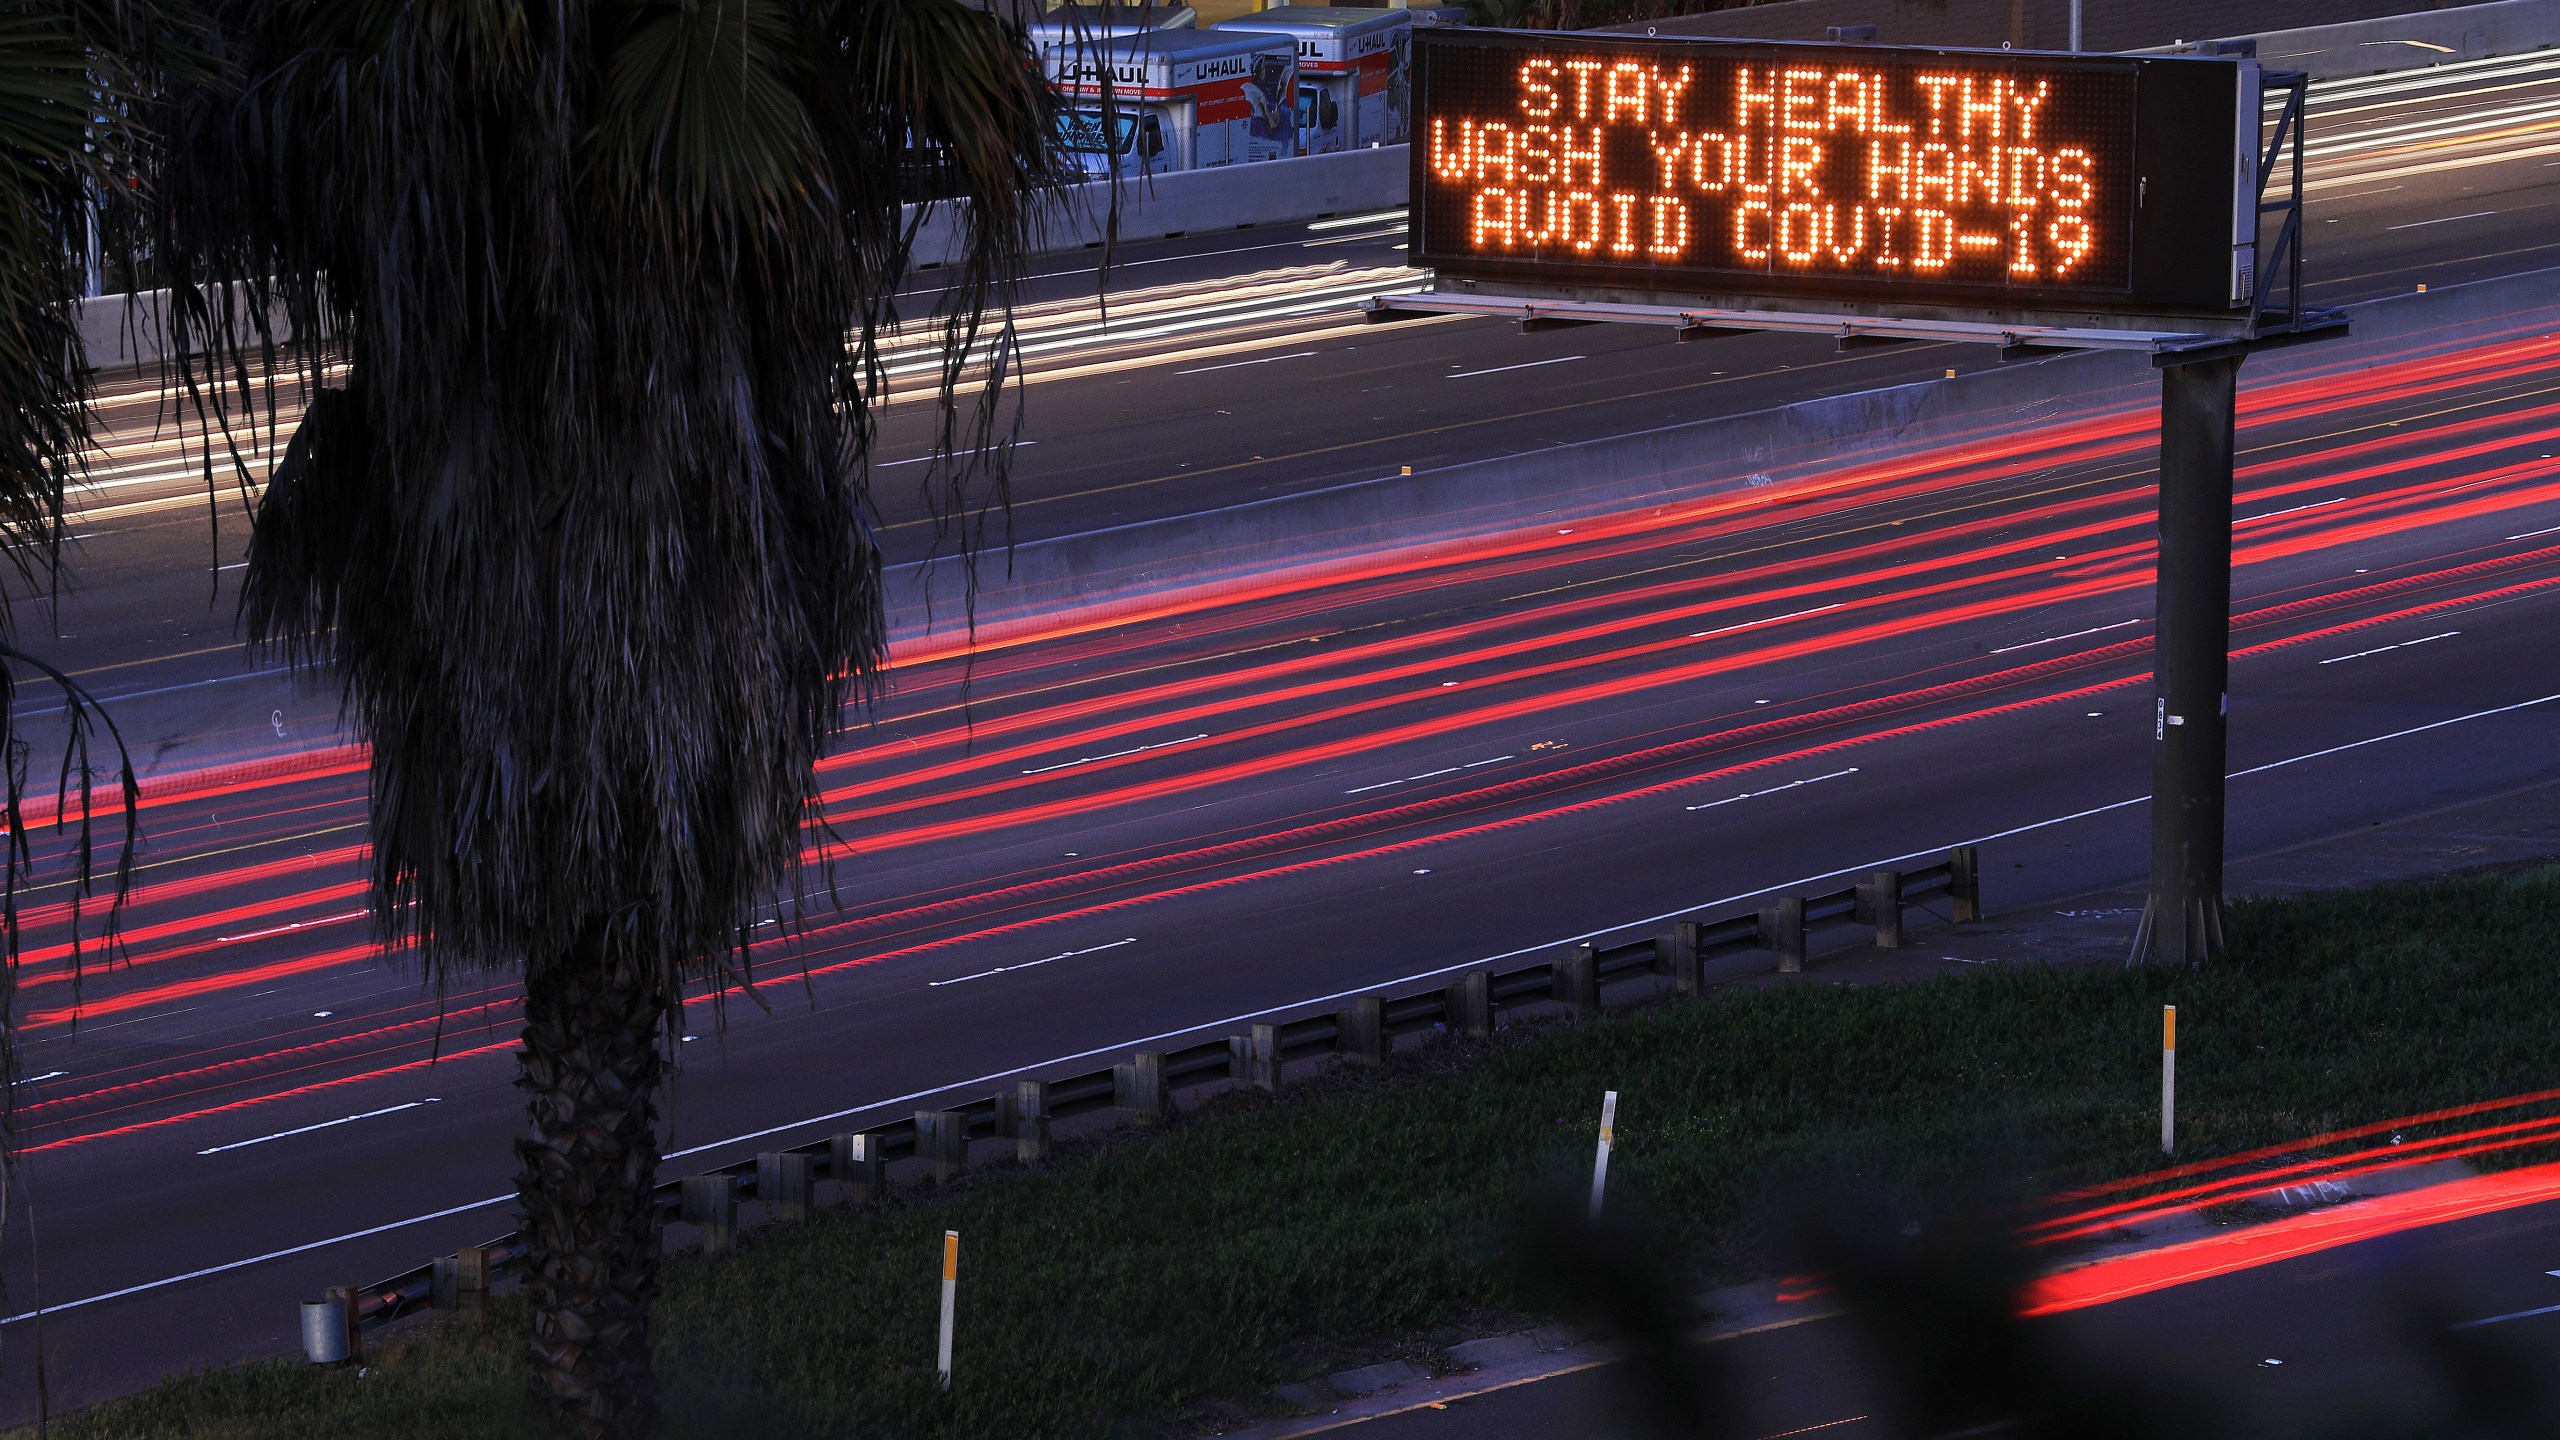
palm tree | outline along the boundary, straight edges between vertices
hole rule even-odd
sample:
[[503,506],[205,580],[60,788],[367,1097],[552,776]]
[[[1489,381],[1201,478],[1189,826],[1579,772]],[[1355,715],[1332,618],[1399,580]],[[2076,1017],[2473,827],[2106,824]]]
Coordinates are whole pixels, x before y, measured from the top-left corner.
[[686,994],[740,983],[757,908],[798,876],[814,800],[813,762],[885,662],[881,570],[864,491],[883,336],[909,265],[898,200],[902,168],[920,160],[970,203],[965,249],[941,305],[946,495],[955,517],[1002,491],[1012,289],[1049,169],[1050,104],[1017,29],[949,0],[205,0],[227,80],[168,89],[151,117],[167,148],[156,251],[179,282],[170,312],[185,385],[225,427],[258,424],[262,388],[235,377],[284,366],[311,397],[258,506],[242,605],[251,639],[334,674],[372,755],[372,905],[379,938],[412,946],[431,978],[487,969],[521,972],[526,994],[519,1076],[531,1121],[518,1149],[537,1398],[560,1434],[644,1435],[655,1417],[646,1327],[657,1274],[655,1098]]
[[[0,533],[10,581],[27,594],[59,583],[67,486],[80,474],[93,437],[88,404],[93,375],[81,338],[78,310],[103,211],[124,201],[141,159],[132,113],[146,76],[162,71],[196,73],[191,28],[155,0],[8,0],[0,8],[0,264]],[[108,946],[132,876],[138,788],[111,722],[72,677],[16,645],[12,595],[0,595],[0,801],[5,807],[5,837],[0,837],[0,1160],[15,1166],[15,997],[21,942],[21,894],[34,878],[40,853],[29,835],[30,745],[14,721],[22,671],[53,681],[65,698],[51,828],[75,825],[65,849],[74,985],[83,953],[80,905],[104,887],[110,897],[98,943]],[[103,871],[92,825],[103,800],[122,833]],[[110,794],[99,796],[91,746],[102,738],[113,755]]]

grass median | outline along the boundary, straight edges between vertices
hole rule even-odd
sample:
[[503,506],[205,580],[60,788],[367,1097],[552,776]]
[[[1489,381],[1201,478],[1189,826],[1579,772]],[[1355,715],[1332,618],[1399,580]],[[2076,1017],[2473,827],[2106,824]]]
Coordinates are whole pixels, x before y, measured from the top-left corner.
[[[1601,1091],[1622,1092],[1610,1193],[1642,1208],[1675,1263],[1700,1287],[1768,1273],[1772,1196],[1838,1176],[1918,1207],[1997,1177],[2042,1188],[2135,1174],[2158,1164],[2158,1007],[2180,1006],[2180,1159],[2226,1153],[2428,1108],[2560,1085],[2549,1021],[2560,1005],[2560,869],[2243,903],[2233,911],[2231,962],[2212,971],[1996,968],[1902,985],[1852,987],[1807,981],[1646,1006],[1579,1024],[1527,1025],[1482,1045],[1435,1044],[1377,1073],[1330,1071],[1271,1098],[1237,1095],[1155,1133],[1119,1133],[1070,1146],[1040,1170],[994,1169],[948,1189],[748,1233],[738,1255],[670,1263],[656,1336],[670,1435],[1103,1436],[1179,1433],[1217,1397],[1249,1397],[1342,1362],[1463,1337],[1470,1326],[1535,1308],[1512,1247],[1532,1195],[1587,1174]],[[362,1375],[281,1362],[186,1377],[56,1424],[63,1437],[520,1434],[517,1313],[479,1328],[437,1325],[380,1349]],[[955,1391],[939,1395],[932,1370],[941,1231],[963,1234]]]

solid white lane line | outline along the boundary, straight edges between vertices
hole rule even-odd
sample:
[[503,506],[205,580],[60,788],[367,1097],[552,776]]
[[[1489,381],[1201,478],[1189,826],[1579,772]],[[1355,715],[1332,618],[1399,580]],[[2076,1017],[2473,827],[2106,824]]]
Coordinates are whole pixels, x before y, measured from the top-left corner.
[[2374,190],[2350,192],[2346,194],[2329,197],[2332,203],[2390,193],[2405,189],[2406,185],[2389,185]]
[[2339,496],[2328,500],[2295,506],[2251,516],[2242,517],[2235,523],[2253,523],[2344,502],[2349,497]]
[[282,1259],[512,1201],[517,1197],[512,1192],[265,1253],[46,1307],[0,1318],[0,1326],[15,1324],[44,1315],[57,1314]]
[[2457,1323],[2450,1328],[2457,1330],[2465,1330],[2520,1319],[2560,1313],[2560,1305],[2550,1305]]
[[2527,538],[2533,538],[2556,533],[2560,533],[2560,526],[2554,526],[2505,537],[2509,540],[2519,540]]
[[1989,650],[1987,654],[1998,655],[2088,636],[2137,625],[2144,622],[2138,617],[2133,619],[2054,636],[2014,644]]
[[[1373,243],[1393,237],[1400,237],[1408,233],[1400,228],[1389,229],[1352,235],[1337,236],[1302,242],[1303,248],[1315,248],[1344,245]],[[1400,242],[1394,248],[1403,248]]]
[[[905,460],[876,463],[869,468],[876,470],[895,468],[928,462],[938,457],[929,455]],[[1014,441],[1013,448],[1021,449],[1036,445],[1041,442],[1036,439]]]
[[1692,812],[1715,808],[1751,799],[1758,798],[1858,773],[1860,767],[1852,767],[1840,771],[1790,782],[1766,790],[1739,794],[1723,799],[1685,807]]
[[309,920],[300,921],[236,936],[217,936],[215,942],[225,944],[238,943],[296,931],[309,927],[340,922],[366,915],[366,911],[359,909]]
[[938,988],[1041,966],[1061,960],[1119,948],[1137,943],[1134,936],[1107,944],[1070,951],[1033,961],[1004,966],[948,979],[928,982],[928,988]]
[[1083,757],[1074,760],[1022,770],[1023,775],[1041,774],[1151,751],[1210,738],[1207,732],[1195,735],[1133,747],[1100,755]]
[[1779,623],[1789,620],[1822,613],[1841,608],[1847,602],[1836,602],[1823,606],[1754,620],[1718,628],[1691,633],[1687,638],[1705,638]]
[[30,1084],[49,1079],[65,1077],[69,1072],[58,1069],[37,1075],[25,1077],[13,1083],[18,1084]]
[[[290,673],[288,666],[272,668],[159,687],[96,697],[102,703],[110,706],[125,702],[246,680],[277,677]],[[11,712],[20,719],[40,718],[64,712],[67,707],[61,703],[42,708],[18,710]]]
[[2493,210],[2405,223],[2386,227],[2387,230],[2396,231],[2454,222],[2475,218],[2484,218],[2500,213]]
[[[668,1152],[662,1159],[670,1161],[733,1145],[739,1145],[959,1091],[994,1084],[1100,1056],[1124,1053],[1284,1012],[1375,993],[1534,953],[1545,952],[1786,891],[1797,891],[1842,876],[1891,867],[1967,845],[1981,845],[2148,803],[2149,796],[2139,796],[1973,837],[1854,864],[1641,918],[1417,973],[1110,1044],[857,1105]],[[0,1326],[143,1293],[505,1203],[515,1198],[512,1192],[80,1299],[0,1318]],[[2492,718],[2560,702],[2559,692],[2341,744],[2232,772],[2226,778],[2235,780],[2487,718]]]
[[440,1102],[440,1096],[423,1099],[282,1131],[246,1140],[216,1146],[196,1152],[199,1156],[208,1156],[249,1147],[418,1108]]
[[1173,373],[1177,376],[1185,376],[1288,360],[1313,357],[1321,352],[1311,350],[1294,353],[1178,370]]
[[2387,645],[2322,660],[2317,663],[2324,666],[2367,657],[2459,635],[2461,631],[2455,630]]
[[1587,358],[1581,354],[1476,370],[1450,373],[1442,378],[1452,379],[1469,378],[1524,369],[1583,360]]
[[1408,209],[1400,207],[1392,209],[1344,217],[1339,217],[1311,222],[1305,228],[1314,231],[1320,231],[1347,228],[1393,220],[1402,220],[1408,217]]

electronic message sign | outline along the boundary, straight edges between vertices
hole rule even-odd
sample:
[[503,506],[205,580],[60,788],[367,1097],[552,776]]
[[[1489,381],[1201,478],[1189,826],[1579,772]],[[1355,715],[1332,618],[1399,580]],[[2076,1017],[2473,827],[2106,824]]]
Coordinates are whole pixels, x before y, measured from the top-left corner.
[[2058,54],[1489,31],[1427,31],[1417,36],[1410,250],[1462,288],[1543,288],[1629,299],[1701,299],[1849,313],[2217,319],[2248,314],[2257,210],[2258,72],[2253,59]]

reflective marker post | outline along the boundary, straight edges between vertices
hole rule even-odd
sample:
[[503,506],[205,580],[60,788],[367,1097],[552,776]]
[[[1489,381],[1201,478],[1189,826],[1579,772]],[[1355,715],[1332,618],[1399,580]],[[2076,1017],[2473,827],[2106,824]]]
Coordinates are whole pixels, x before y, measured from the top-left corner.
[[2164,1006],[2163,1025],[2161,1127],[2161,1147],[2164,1154],[2174,1154],[2175,1127],[2174,1122],[2175,1098],[2176,1006]]
[[1608,1168],[1614,1141],[1614,1118],[1619,1092],[1605,1091],[1590,1197],[1589,1213],[1592,1220],[1597,1221],[1601,1216]]
[[956,1231],[946,1231],[943,1253],[937,1363],[940,1386],[947,1393],[951,1387],[954,1324],[956,1308],[956,1278],[959,1238]]

